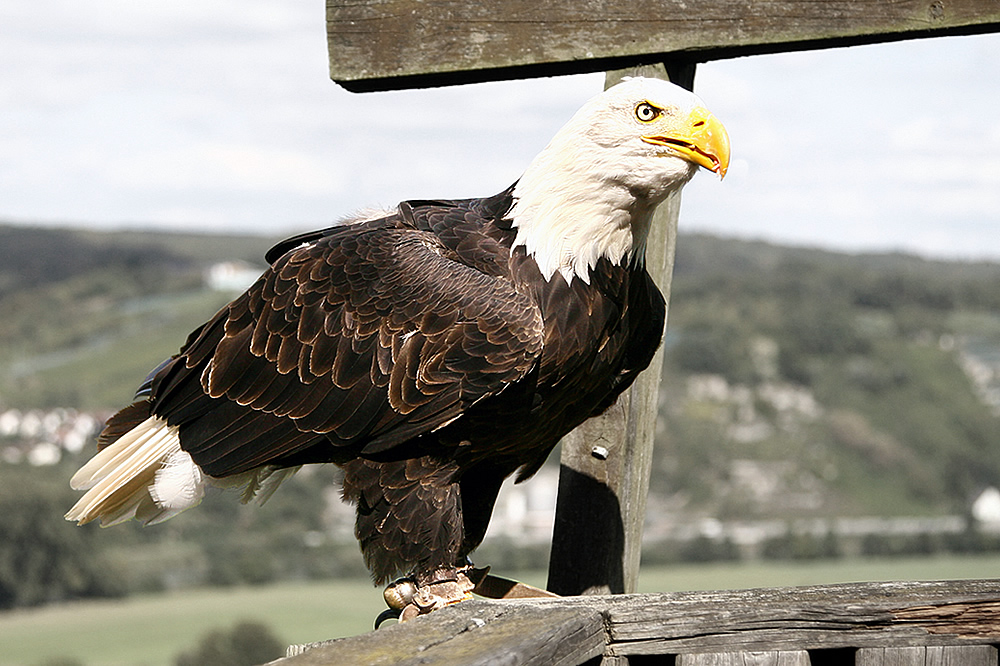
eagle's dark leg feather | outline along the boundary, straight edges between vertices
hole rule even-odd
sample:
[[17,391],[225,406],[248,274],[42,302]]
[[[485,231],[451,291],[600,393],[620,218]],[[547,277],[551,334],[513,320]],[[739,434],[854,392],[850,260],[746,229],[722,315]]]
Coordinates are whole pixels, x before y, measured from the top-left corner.
[[384,583],[397,573],[410,573],[412,578],[398,580],[385,591],[387,604],[401,613],[402,621],[469,597],[475,584],[469,577],[471,567],[465,558],[483,539],[505,472],[494,465],[481,464],[465,470],[459,478],[460,468],[456,462],[426,457],[390,462],[379,462],[360,459],[344,464],[344,496],[357,504],[356,532],[365,560],[378,584]]
[[461,558],[460,550],[464,539],[460,491],[456,478],[458,467],[456,463],[425,456],[401,461],[381,462],[359,459],[344,464],[344,498],[357,504],[355,533],[360,543],[364,558],[377,584],[382,584],[401,573],[415,573],[419,585],[454,575],[454,571]]

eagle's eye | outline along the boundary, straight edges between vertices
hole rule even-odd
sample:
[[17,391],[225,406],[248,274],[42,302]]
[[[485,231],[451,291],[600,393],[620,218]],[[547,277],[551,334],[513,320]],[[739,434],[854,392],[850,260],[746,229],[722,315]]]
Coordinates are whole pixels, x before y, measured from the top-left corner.
[[645,123],[653,121],[663,112],[658,108],[647,102],[642,102],[635,107],[635,115],[638,120]]

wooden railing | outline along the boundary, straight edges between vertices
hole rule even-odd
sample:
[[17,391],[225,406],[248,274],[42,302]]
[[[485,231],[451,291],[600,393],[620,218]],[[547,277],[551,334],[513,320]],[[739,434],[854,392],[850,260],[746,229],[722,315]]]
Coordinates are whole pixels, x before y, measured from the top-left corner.
[[[998,666],[996,645],[1000,643],[1000,580],[950,582],[876,583],[735,591],[582,596],[543,600],[471,601],[368,634],[305,646],[299,654],[274,662],[283,666],[366,664],[646,665],[711,666],[745,665]],[[583,71],[631,69],[643,64],[643,75],[660,76],[692,88],[695,63],[737,55],[880,42],[937,35],[986,33],[1000,31],[1000,7],[995,0],[926,0],[922,2],[737,0],[661,3],[633,0],[572,3],[543,3],[509,0],[457,3],[450,0],[326,0],[332,78],[351,90],[383,90]],[[565,593],[634,590],[655,409],[641,409],[645,401],[655,400],[658,370],[649,385],[639,383],[623,403],[565,443],[558,520],[570,526],[555,537],[549,588]],[[661,237],[651,238],[647,264],[667,295],[669,290],[678,204],[675,200],[662,208]],[[603,552],[580,546],[586,533],[608,534]],[[594,441],[611,441],[610,456],[591,456]],[[574,529],[571,511],[587,516],[584,529]],[[609,72],[609,84],[624,72]],[[586,562],[571,561],[582,552]]]
[[597,665],[674,664],[678,666],[723,666],[753,664],[761,666],[998,666],[997,646],[1000,642],[1000,579],[939,582],[887,582],[728,591],[589,596],[515,601],[468,601],[403,624],[388,626],[364,635],[295,647],[298,654],[273,663],[277,666],[310,666],[350,664],[412,664]]

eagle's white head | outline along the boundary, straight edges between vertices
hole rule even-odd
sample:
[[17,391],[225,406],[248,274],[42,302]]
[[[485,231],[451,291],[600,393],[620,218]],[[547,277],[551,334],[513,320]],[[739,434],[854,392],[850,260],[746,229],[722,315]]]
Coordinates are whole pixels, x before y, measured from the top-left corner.
[[729,140],[725,129],[693,93],[659,79],[630,78],[589,100],[531,163],[514,189],[515,203],[509,215],[518,231],[515,246],[523,245],[548,280],[558,271],[569,283],[575,276],[589,283],[591,269],[602,256],[616,263],[641,263],[653,210],[670,194],[678,190],[702,167],[724,176],[729,160]]

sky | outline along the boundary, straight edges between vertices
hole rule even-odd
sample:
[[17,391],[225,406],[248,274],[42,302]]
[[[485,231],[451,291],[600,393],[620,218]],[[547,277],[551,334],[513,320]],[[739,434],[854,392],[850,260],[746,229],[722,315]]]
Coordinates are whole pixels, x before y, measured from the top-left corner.
[[[600,74],[385,93],[351,94],[328,77],[323,3],[282,0],[177,0],[155,3],[144,0],[1,0],[0,5],[0,220],[25,224],[243,232],[276,236],[329,224],[359,208],[390,205],[407,198],[453,198],[491,195],[513,182],[556,130],[604,83]],[[906,251],[937,258],[1000,260],[1000,34],[741,58],[698,65],[695,89],[730,132],[734,160],[724,182],[704,171],[684,190],[681,229],[849,251]]]

